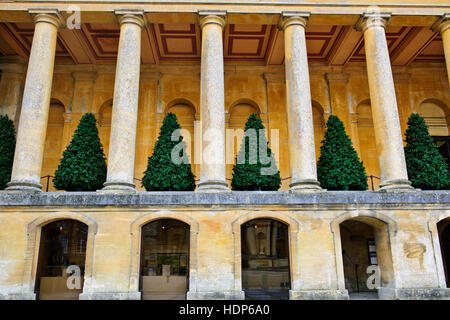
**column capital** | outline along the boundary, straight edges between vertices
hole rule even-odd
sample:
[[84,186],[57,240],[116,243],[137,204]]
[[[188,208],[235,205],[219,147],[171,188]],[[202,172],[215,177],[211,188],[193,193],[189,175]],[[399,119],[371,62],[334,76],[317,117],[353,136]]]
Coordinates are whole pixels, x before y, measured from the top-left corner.
[[142,28],[147,24],[146,17],[145,19],[144,11],[140,10],[115,10],[114,14],[115,13],[118,19],[118,21],[120,25],[128,23],[132,23],[137,25]]
[[431,28],[433,32],[440,32],[441,34],[445,31],[449,29],[450,29],[450,12],[444,14],[440,17],[438,19],[433,25]]
[[226,22],[226,11],[198,11],[199,20],[199,24],[202,30],[205,25],[210,24],[218,24],[223,29],[225,28]]
[[278,26],[279,29],[284,31],[287,27],[294,25],[299,25],[305,28],[306,28],[307,22],[309,18],[310,14],[309,12],[282,12]]
[[357,29],[356,30],[364,32],[368,29],[374,27],[381,27],[385,28],[388,21],[391,16],[391,13],[375,12],[366,12],[360,17],[355,27]]
[[71,122],[72,118],[72,112],[64,112],[63,115],[64,122],[69,123]]
[[59,9],[45,9],[38,8],[34,9],[29,9],[28,12],[32,17],[34,21],[35,24],[42,22],[44,22],[52,24],[57,28],[64,27],[65,23],[64,19],[60,13]]

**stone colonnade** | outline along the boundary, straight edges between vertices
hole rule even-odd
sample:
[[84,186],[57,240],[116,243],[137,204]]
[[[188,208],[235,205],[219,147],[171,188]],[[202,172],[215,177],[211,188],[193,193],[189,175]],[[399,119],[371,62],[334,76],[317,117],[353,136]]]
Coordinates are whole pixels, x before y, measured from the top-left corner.
[[[24,92],[12,176],[7,190],[18,192],[38,192],[42,189],[39,181],[43,155],[52,81],[58,27],[64,24],[58,10],[30,10],[35,22],[35,28]],[[364,33],[369,84],[376,141],[381,171],[381,191],[405,191],[412,190],[407,174],[395,91],[384,26],[391,15],[380,13],[365,13],[356,26]],[[146,25],[144,13],[140,11],[115,11],[120,24],[120,41],[117,61],[107,182],[102,192],[136,192],[133,180],[139,88],[141,30]],[[309,13],[290,12],[282,14],[280,26],[284,31],[285,53],[287,117],[288,121],[290,162],[292,180],[290,186],[292,192],[322,192],[317,180],[310,86],[305,31]],[[226,24],[226,13],[219,11],[199,13],[202,36],[201,81],[202,147],[203,154],[198,192],[228,192],[225,176],[225,133],[223,55],[222,31]],[[442,35],[448,71],[450,71],[450,15],[446,14],[440,20],[436,28]]]

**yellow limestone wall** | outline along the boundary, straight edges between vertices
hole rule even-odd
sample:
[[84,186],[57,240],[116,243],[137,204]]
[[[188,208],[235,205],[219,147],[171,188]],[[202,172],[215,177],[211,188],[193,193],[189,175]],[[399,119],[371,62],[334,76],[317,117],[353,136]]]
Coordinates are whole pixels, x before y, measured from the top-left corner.
[[[0,217],[0,250],[1,254],[0,295],[24,295],[33,293],[37,262],[39,240],[41,227],[57,219],[76,219],[89,225],[86,258],[84,293],[117,293],[128,294],[138,291],[138,285],[141,227],[152,220],[163,218],[178,219],[190,225],[190,279],[189,290],[191,297],[199,297],[208,292],[222,292],[226,294],[236,294],[242,291],[240,244],[240,226],[247,221],[257,218],[272,218],[287,224],[289,228],[289,234],[291,290],[297,292],[316,290],[336,292],[345,288],[339,224],[350,219],[357,219],[383,231],[377,239],[379,260],[390,260],[390,268],[385,268],[389,282],[383,286],[394,288],[445,288],[445,281],[436,226],[438,221],[450,217],[450,213],[438,205],[424,205],[420,208],[408,204],[388,209],[383,205],[361,205],[357,208],[349,204],[337,205],[333,208],[317,205],[290,207],[283,205],[272,206],[254,204],[251,209],[235,206],[223,206],[216,208],[193,206],[188,209],[170,206],[152,206],[148,208],[125,208],[97,207],[87,208],[63,207],[3,208]],[[390,253],[386,248],[381,243],[390,243]]]
[[[104,146],[106,156],[108,156],[112,98],[114,85],[114,66],[77,68],[76,74],[73,67],[65,66],[56,66],[52,94],[52,106],[61,106],[58,108],[51,107],[44,160],[41,176],[54,174],[63,151],[70,141],[83,113],[92,112],[97,115],[101,140]],[[320,154],[320,143],[323,138],[326,120],[330,114],[337,114],[343,122],[364,165],[368,175],[380,176],[371,111],[367,78],[364,67],[334,68],[312,65],[310,69],[312,101],[314,118],[316,153],[317,160]],[[168,66],[155,69],[143,67],[140,84],[139,105],[135,168],[135,178],[141,179],[146,168],[148,155],[151,155],[164,115],[170,107],[179,103],[190,105],[193,111],[192,125],[189,129],[192,134],[196,132],[194,120],[201,121],[201,116],[199,107],[200,91],[199,66],[187,66],[176,68]],[[260,116],[267,129],[270,141],[270,130],[278,130],[278,150],[276,157],[283,181],[281,190],[288,190],[290,173],[285,104],[285,93],[284,72],[280,68],[233,66],[226,66],[225,79],[225,109],[228,129],[230,121],[236,124],[236,119],[229,120],[234,106],[250,105],[260,112]],[[450,91],[445,67],[430,68],[410,67],[393,70],[402,130],[404,134],[407,124],[407,120],[411,112],[421,112],[423,104],[433,104],[435,109],[443,110],[439,113],[441,123],[449,125],[450,113]],[[227,178],[232,179],[232,165],[227,165]],[[193,166],[194,174],[199,178],[199,164]],[[244,128],[246,118],[242,118],[240,128]],[[377,190],[379,180],[374,179],[374,185]],[[136,187],[141,190],[140,181],[136,180]],[[1,81],[0,89],[6,87]],[[41,181],[45,189],[46,180]],[[54,190],[51,183],[49,191]],[[195,160],[192,152],[191,161]],[[65,111],[62,115],[61,105]]]

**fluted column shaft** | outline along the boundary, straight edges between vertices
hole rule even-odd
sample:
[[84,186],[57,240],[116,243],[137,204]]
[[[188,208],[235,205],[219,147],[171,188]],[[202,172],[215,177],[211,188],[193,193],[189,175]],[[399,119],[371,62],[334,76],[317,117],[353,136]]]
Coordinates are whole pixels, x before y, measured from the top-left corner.
[[289,139],[289,149],[291,176],[291,182],[290,187],[292,192],[305,192],[318,191],[322,190],[317,179],[316,157],[315,154],[314,133],[309,74],[307,55],[305,29],[307,21],[307,16],[292,15],[284,17],[281,26],[284,30],[285,52],[286,88],[286,96]]
[[411,184],[408,180],[406,164],[405,158],[394,83],[385,32],[385,27],[388,16],[378,13],[370,13],[363,16],[358,26],[364,33],[367,69],[373,121],[374,125],[375,137],[381,173],[381,191],[404,191],[412,189]]
[[120,36],[116,71],[110,140],[108,160],[107,180],[104,185],[103,191],[122,192],[135,192],[134,175],[136,135],[138,109],[139,87],[141,55],[141,30],[145,23],[144,18],[142,14],[138,14],[115,12],[118,16],[120,25]]
[[202,144],[202,162],[200,168],[200,181],[198,185],[197,191],[202,192],[220,192],[229,191],[225,175],[225,121],[224,98],[224,72],[223,49],[223,42],[222,35],[225,22],[224,18],[217,15],[206,15],[200,19],[200,26],[202,30],[201,80],[201,100],[200,104],[201,112]]
[[19,191],[40,192],[42,187],[40,183],[40,177],[42,165],[47,125],[54,67],[57,33],[62,21],[58,11],[30,10],[35,22],[35,28],[30,55],[22,103],[21,113],[17,135],[15,154],[11,180],[8,184],[8,191]]

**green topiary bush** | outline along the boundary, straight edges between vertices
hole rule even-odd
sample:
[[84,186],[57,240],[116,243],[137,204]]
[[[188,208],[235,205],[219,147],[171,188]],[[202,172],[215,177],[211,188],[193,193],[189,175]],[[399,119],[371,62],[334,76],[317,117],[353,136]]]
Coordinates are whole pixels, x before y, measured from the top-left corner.
[[[245,126],[245,131],[255,129],[256,144],[250,145],[251,140],[248,136],[244,137],[240,150],[236,158],[236,163],[233,168],[233,174],[231,186],[232,190],[241,191],[245,190],[254,191],[262,190],[267,191],[275,191],[279,189],[281,185],[280,173],[276,166],[276,162],[271,150],[268,145],[265,133],[265,129],[257,114],[251,114]],[[261,160],[260,156],[259,147],[267,145],[267,157]],[[250,157],[250,147],[254,155],[254,159]],[[240,163],[239,159],[245,160]]]
[[[186,151],[186,144],[181,136],[175,141],[171,141],[172,133],[176,130],[181,128],[177,121],[176,115],[172,113],[168,113],[165,118],[161,127],[158,139],[153,150],[153,154],[148,159],[148,165],[142,181],[142,186],[148,191],[191,191],[195,189],[195,177],[191,170],[191,166]],[[172,161],[172,150],[182,162]]]
[[344,125],[337,116],[331,115],[328,120],[326,126],[325,138],[322,142],[321,150],[321,154],[319,158],[317,171],[318,175],[318,179],[322,188],[330,190],[367,190],[368,186],[367,181],[367,176],[363,164],[352,145],[352,142],[345,131]]
[[106,159],[104,153],[103,147],[99,139],[95,116],[91,113],[86,113],[81,119],[70,143],[64,152],[63,156],[57,169],[53,181],[55,188],[59,190],[74,191],[94,191],[102,188],[105,181],[107,172]]
[[14,124],[12,120],[9,119],[7,115],[1,115],[0,118],[0,191],[6,188],[8,183],[11,179],[12,168],[14,159],[15,145],[16,141]]
[[439,153],[438,148],[431,137],[424,119],[418,113],[413,113],[408,120],[408,127],[406,131],[406,145],[404,149],[409,180],[411,181],[413,187],[425,190],[431,190],[448,189],[450,185],[450,180],[448,166],[443,156]]

